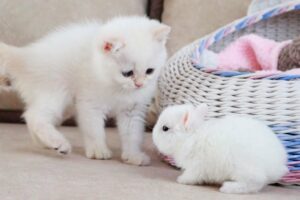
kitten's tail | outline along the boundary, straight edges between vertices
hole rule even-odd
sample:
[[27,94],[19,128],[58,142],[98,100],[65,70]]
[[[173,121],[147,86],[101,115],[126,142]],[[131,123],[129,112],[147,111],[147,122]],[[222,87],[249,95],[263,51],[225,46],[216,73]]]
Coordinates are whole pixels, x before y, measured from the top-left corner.
[[17,70],[22,66],[21,63],[22,63],[20,57],[20,48],[5,44],[5,43],[0,42],[0,74],[13,73],[13,71]]

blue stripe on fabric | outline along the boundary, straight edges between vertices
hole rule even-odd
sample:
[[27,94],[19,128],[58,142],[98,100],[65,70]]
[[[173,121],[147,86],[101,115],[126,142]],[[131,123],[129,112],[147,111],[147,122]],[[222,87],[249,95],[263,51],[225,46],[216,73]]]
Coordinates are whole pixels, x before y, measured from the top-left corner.
[[224,77],[231,77],[241,75],[247,74],[249,72],[244,72],[230,71],[219,71],[217,72],[213,72],[213,74],[218,75]]
[[300,79],[300,75],[291,75],[285,74],[283,75],[282,75],[274,77],[269,77],[270,80],[287,80],[285,81],[291,80]]
[[272,17],[277,10],[278,9],[274,9],[270,11],[264,14],[263,13],[262,19],[264,20],[269,18]]
[[224,34],[224,30],[226,29],[223,29],[216,33],[215,37],[214,35],[214,38],[216,42],[220,40],[223,36]]
[[294,9],[295,7],[295,10],[299,10],[300,8],[300,4],[296,4],[298,5],[295,5]]
[[244,20],[237,24],[235,26],[236,29],[239,30],[243,29],[243,28],[247,27],[247,19]]
[[199,52],[202,52],[205,47],[205,40],[202,40],[200,43],[199,48]]

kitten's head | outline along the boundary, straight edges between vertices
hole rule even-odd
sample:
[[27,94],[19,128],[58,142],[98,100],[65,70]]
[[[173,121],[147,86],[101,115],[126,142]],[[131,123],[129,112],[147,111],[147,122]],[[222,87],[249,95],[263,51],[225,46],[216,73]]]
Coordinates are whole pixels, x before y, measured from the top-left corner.
[[153,140],[159,151],[167,155],[172,155],[174,152],[184,140],[186,138],[195,133],[196,130],[200,127],[203,122],[208,110],[208,106],[205,104],[201,104],[197,106],[194,106],[190,104],[185,104],[183,105],[179,105],[171,106],[167,108],[161,113],[157,122],[153,130]]
[[145,17],[135,17],[119,17],[112,20],[103,25],[100,36],[98,39],[98,50],[109,63],[109,67],[108,72],[118,86],[124,90],[128,90],[130,91],[144,88],[155,83],[159,74],[161,68],[165,63],[167,56],[165,44],[171,28],[166,25],[162,24],[155,20],[151,20]]

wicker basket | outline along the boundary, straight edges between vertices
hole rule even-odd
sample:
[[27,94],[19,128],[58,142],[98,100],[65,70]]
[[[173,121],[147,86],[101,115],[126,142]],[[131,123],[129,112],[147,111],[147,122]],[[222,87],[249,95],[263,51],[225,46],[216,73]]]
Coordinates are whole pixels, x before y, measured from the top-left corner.
[[231,73],[230,77],[224,77],[224,73],[209,73],[203,68],[198,68],[194,66],[191,57],[196,49],[199,55],[204,49],[208,49],[218,52],[234,40],[248,33],[254,33],[277,41],[281,41],[294,38],[300,34],[300,1],[290,1],[286,4],[281,4],[277,7],[258,12],[236,21],[201,39],[196,41],[177,52],[168,62],[162,73],[159,82],[159,91],[157,102],[160,111],[167,106],[176,104],[189,103],[197,104],[202,103],[206,103],[211,107],[209,117],[213,118],[232,113],[247,115],[251,115],[266,122],[271,127],[281,140],[286,147],[289,157],[289,161],[290,173],[282,179],[281,183],[300,183],[300,81],[299,76],[293,79],[285,80],[280,76],[254,80],[247,78],[249,76],[241,75],[235,76]]

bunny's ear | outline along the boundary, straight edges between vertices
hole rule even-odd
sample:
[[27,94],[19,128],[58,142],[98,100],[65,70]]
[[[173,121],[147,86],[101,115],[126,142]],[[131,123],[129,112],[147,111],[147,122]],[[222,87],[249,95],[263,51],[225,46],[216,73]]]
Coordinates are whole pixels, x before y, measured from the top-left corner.
[[202,122],[203,122],[208,111],[208,106],[205,104],[201,104],[195,107],[194,107],[185,113],[182,119],[184,126],[186,130],[194,130],[201,126]]
[[189,112],[186,112],[184,115],[182,120],[185,127],[189,126],[188,125],[189,119]]

